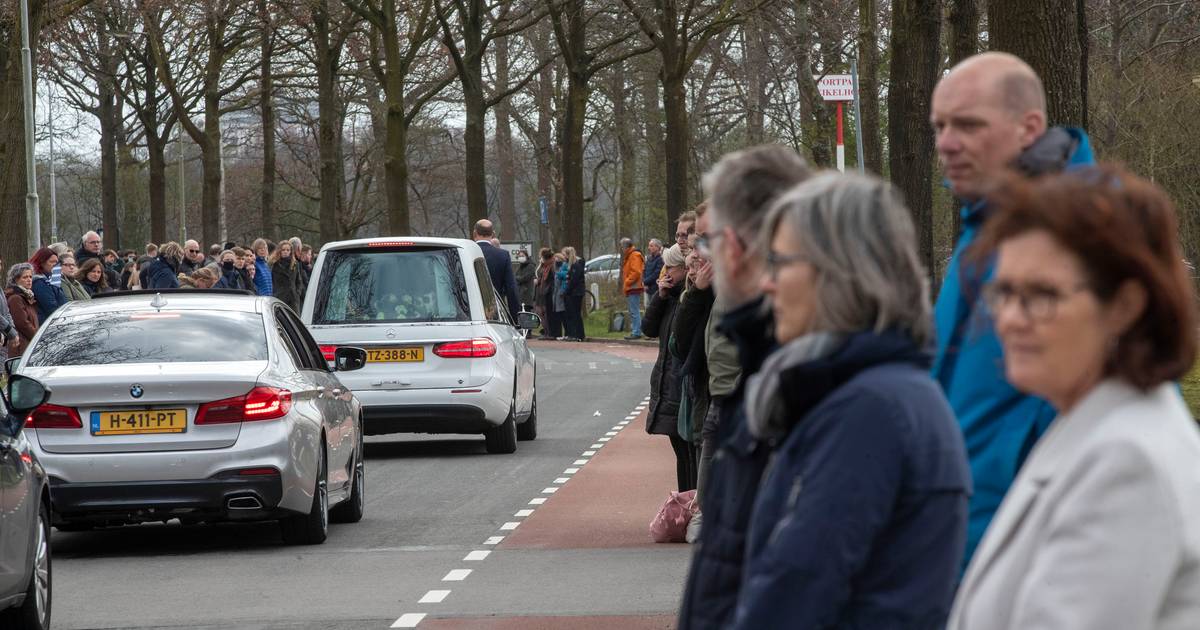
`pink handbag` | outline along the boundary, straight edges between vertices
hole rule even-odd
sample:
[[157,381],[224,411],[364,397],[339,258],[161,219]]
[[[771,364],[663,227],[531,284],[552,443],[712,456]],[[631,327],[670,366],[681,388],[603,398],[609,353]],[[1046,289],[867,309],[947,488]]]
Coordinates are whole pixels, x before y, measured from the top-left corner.
[[690,490],[685,492],[671,492],[668,498],[651,522],[649,528],[652,539],[657,543],[685,543],[687,526],[698,510],[695,501],[696,490]]

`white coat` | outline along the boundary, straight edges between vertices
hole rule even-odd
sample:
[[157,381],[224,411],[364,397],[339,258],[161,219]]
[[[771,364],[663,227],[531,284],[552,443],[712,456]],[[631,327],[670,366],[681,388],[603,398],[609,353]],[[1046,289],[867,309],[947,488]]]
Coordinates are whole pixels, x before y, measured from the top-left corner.
[[1200,432],[1174,384],[1165,384],[1144,393],[1119,380],[1107,380],[1098,385],[1066,414],[1057,418],[1031,453],[1003,501],[964,577],[951,612],[948,630],[1195,630],[1200,627]]

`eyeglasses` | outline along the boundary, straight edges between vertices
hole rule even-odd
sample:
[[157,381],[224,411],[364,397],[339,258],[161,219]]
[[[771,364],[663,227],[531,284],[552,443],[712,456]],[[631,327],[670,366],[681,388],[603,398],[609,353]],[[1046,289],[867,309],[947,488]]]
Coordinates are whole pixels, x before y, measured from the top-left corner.
[[696,240],[695,245],[698,252],[706,258],[711,256],[715,242],[725,235],[722,231],[712,234],[706,232],[700,234]]
[[89,240],[84,243],[90,245],[96,244],[100,244],[103,242],[100,240]]
[[1020,305],[1022,313],[1031,320],[1041,322],[1052,320],[1056,314],[1058,305],[1074,294],[1089,289],[1087,283],[1080,283],[1070,288],[1064,289],[1045,284],[1034,284],[1024,287],[1018,287],[1010,282],[992,282],[983,288],[982,299],[994,318],[1015,300]]
[[766,261],[767,273],[772,280],[777,279],[780,268],[791,265],[807,262],[807,258],[801,255],[785,255],[773,251],[769,251],[766,257]]
[[188,252],[191,253],[195,254],[200,253],[200,250],[198,249],[189,249]]

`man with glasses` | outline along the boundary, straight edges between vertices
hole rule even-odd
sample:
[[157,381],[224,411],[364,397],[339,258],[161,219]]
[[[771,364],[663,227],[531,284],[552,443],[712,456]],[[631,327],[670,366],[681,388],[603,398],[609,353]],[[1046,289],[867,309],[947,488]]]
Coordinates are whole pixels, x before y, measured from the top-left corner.
[[[678,625],[680,630],[728,628],[732,623],[739,593],[749,519],[758,484],[767,463],[770,447],[754,438],[746,425],[745,400],[745,378],[756,373],[774,344],[770,311],[763,308],[761,285],[765,263],[756,242],[770,205],[776,198],[811,175],[809,167],[795,151],[782,146],[760,146],[724,156],[704,177],[704,187],[710,201],[696,247],[711,264],[711,287],[716,294],[706,330],[706,348],[709,373],[710,408],[702,434],[702,467],[706,449],[711,462],[700,495],[703,524],[689,573]],[[686,237],[687,229],[676,230]]]
[[690,238],[695,232],[695,227],[698,214],[694,211],[688,211],[680,215],[677,219],[677,224],[675,236],[676,242],[679,246],[681,251],[685,256],[690,253],[692,248]]
[[[1035,72],[1021,59],[1005,53],[989,52],[966,59],[942,78],[932,94],[931,119],[938,155],[952,193],[963,203],[963,229],[935,305],[937,348],[932,375],[940,382],[964,432],[975,490],[970,497],[965,568],[1027,455],[1056,415],[1047,402],[1018,392],[1005,378],[1002,351],[986,302],[1008,301],[1003,288],[986,288],[994,272],[991,265],[976,266],[962,260],[990,213],[984,193],[1005,173],[1015,170],[1031,176],[1094,164],[1086,135],[1079,129],[1047,128],[1044,87]],[[1052,316],[1054,300],[1043,297],[1021,298],[1029,317]]]
[[187,240],[184,246],[184,258],[179,267],[179,271],[190,276],[197,270],[207,265],[208,261],[198,242],[194,240]]

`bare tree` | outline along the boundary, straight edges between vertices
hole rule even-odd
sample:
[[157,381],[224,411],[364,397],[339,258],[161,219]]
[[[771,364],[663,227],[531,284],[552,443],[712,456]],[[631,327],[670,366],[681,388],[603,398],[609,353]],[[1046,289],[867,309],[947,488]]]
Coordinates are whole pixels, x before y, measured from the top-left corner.
[[992,49],[1013,53],[1030,64],[1042,79],[1046,89],[1049,123],[1086,126],[1086,97],[1084,89],[1086,38],[1080,39],[1080,29],[1085,19],[1077,0],[1007,0],[988,3],[989,42]]

